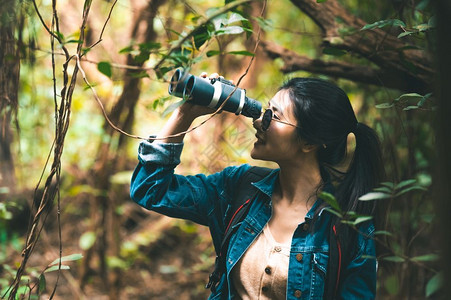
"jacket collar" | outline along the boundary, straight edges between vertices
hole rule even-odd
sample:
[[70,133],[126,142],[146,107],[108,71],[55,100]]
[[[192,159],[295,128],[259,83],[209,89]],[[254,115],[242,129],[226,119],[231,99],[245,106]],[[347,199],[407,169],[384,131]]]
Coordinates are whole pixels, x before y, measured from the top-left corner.
[[266,195],[271,199],[276,181],[277,180],[280,169],[274,169],[265,177],[259,181],[252,183],[253,187],[254,186],[260,191]]
[[[269,174],[259,181],[252,183],[257,189],[269,197],[268,200],[270,201],[272,197],[273,192],[280,169],[273,169]],[[330,181],[330,176],[327,171],[325,172],[321,172],[325,183],[322,191],[334,194],[334,187]],[[306,215],[306,219],[312,219],[316,211],[323,202],[322,198],[318,198],[313,205]],[[327,205],[322,207],[319,213],[320,216],[325,208],[331,205]]]

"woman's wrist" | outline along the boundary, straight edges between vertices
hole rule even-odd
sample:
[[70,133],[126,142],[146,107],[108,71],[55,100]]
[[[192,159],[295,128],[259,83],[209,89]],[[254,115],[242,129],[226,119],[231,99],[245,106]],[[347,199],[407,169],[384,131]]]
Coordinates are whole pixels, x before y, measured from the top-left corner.
[[193,113],[193,111],[191,107],[190,106],[192,105],[187,106],[186,104],[183,104],[175,110],[174,111],[171,117],[172,119],[172,117],[179,122],[184,123],[189,123],[189,126],[197,117],[197,115]]
[[[165,125],[162,130],[158,135],[158,141],[164,143],[183,143],[184,134],[179,134],[188,130],[192,123],[196,117],[187,110],[182,108],[183,107],[179,107],[174,110],[172,114],[168,121]],[[175,135],[179,135],[175,137],[168,137]]]

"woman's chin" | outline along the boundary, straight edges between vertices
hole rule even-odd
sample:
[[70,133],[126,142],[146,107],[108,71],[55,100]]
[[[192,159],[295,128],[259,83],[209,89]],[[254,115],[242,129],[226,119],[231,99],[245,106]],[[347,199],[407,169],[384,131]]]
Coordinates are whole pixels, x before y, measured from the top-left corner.
[[255,142],[254,145],[254,146],[250,153],[251,158],[255,159],[264,160],[265,160],[264,154],[263,143],[259,142]]

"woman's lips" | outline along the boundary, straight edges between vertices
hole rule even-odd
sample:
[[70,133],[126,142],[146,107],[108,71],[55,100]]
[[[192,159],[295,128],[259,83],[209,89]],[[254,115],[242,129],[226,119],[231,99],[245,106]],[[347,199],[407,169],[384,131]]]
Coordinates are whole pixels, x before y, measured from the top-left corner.
[[264,140],[259,134],[257,134],[254,136],[258,139],[257,140],[254,144],[254,145],[263,144],[264,144],[265,141]]

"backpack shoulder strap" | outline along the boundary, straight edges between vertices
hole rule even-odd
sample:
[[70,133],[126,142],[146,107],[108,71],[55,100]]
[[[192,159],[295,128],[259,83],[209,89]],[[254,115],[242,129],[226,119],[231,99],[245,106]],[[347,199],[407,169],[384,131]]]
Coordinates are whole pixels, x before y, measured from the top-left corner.
[[324,294],[324,299],[339,299],[340,283],[342,282],[346,267],[350,262],[353,252],[349,247],[351,245],[355,242],[356,235],[348,225],[340,224],[340,220],[333,216],[330,226],[329,241],[329,253],[328,270]]
[[215,262],[215,270],[210,274],[209,281],[205,288],[210,288],[214,292],[221,277],[225,270],[225,257],[227,252],[229,241],[236,228],[234,226],[244,219],[248,212],[251,202],[259,191],[251,184],[262,179],[270,173],[272,169],[260,167],[252,167],[247,171],[246,171],[240,179],[236,194],[231,205],[231,208],[225,218],[225,222],[226,226],[220,250]]
[[251,184],[257,182],[267,176],[272,170],[272,169],[261,167],[254,166],[247,170],[240,179],[240,181],[236,191],[236,194],[231,205],[231,209],[229,214],[226,218],[226,224],[231,221],[234,213],[248,200],[253,198],[257,192],[257,189]]

